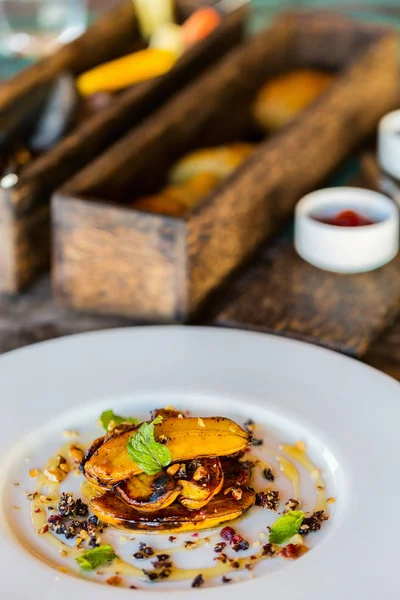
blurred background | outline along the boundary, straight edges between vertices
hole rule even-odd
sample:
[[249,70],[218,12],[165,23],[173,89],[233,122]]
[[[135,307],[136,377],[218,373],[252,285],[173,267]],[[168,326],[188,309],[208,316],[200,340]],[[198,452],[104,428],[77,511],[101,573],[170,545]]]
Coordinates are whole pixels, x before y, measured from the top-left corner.
[[[36,56],[51,53],[59,43],[67,42],[76,37],[103,12],[118,4],[119,0],[0,0],[0,80],[8,77],[33,62]],[[378,2],[371,0],[348,2],[341,0],[309,0],[305,2],[298,0],[251,0],[254,9],[251,27],[256,30],[266,24],[279,12],[287,9],[299,7],[328,8],[341,11],[356,17],[383,23],[389,23],[398,27],[400,23],[400,0],[393,2]]]
[[[380,190],[380,170],[375,156],[379,118],[400,106],[396,34],[372,26],[376,24],[400,28],[400,0],[390,2],[329,0],[251,0],[252,10],[249,24],[245,7],[231,12],[246,0],[219,0],[229,8],[203,8],[217,0],[191,0],[193,13],[186,17],[215,12],[211,29],[198,29],[194,45],[186,21],[169,23],[169,36],[152,36],[136,25],[132,0],[119,7],[112,19],[107,16],[76,43],[62,47],[79,36],[104,13],[121,4],[122,0],[0,0],[0,140],[4,130],[4,156],[0,153],[0,352],[62,335],[141,322],[158,322],[146,313],[160,315],[172,266],[182,277],[182,290],[171,290],[171,304],[193,284],[183,265],[169,250],[174,232],[166,226],[157,238],[139,236],[159,270],[145,262],[137,270],[146,284],[138,285],[133,260],[138,256],[134,225],[109,222],[113,209],[99,225],[78,211],[72,215],[60,208],[50,216],[50,202],[65,193],[65,185],[74,180],[72,199],[82,198],[89,215],[91,203],[121,204],[121,215],[127,206],[167,217],[205,197],[257,149],[268,167],[252,172],[251,187],[238,189],[234,178],[231,188],[247,211],[232,210],[231,220],[242,218],[240,243],[244,245],[260,222],[257,204],[272,208],[266,222],[276,220],[280,232],[266,230],[264,244],[251,264],[233,263],[227,288],[215,289],[210,312],[196,315],[196,322],[271,331],[310,341],[362,356],[376,337],[377,343],[365,360],[400,378],[400,317],[387,337],[378,338],[400,313],[400,259],[370,276],[327,277],[293,255],[294,206],[302,194],[318,187],[351,186]],[[204,146],[202,117],[181,132],[182,104],[177,112],[171,98],[202,75],[201,69],[215,69],[224,52],[243,41],[243,31],[254,32],[266,27],[267,56],[256,45],[239,64],[251,65],[246,78],[243,69],[226,69],[206,101],[210,108],[209,131],[217,131],[209,146],[242,141],[243,158],[238,149],[226,174],[201,179],[174,197],[166,182],[176,182],[172,162]],[[276,143],[283,167],[263,143],[276,133],[274,122],[261,126],[255,115],[255,97],[276,78],[279,83],[272,102],[279,117],[289,97],[287,118],[297,118],[308,103],[309,75],[281,90],[278,74],[298,68],[327,71],[315,73],[315,96],[309,100],[318,102],[321,81],[338,76],[336,91],[305,124],[284,131],[282,147]],[[283,11],[309,8],[313,25],[296,25],[294,51],[286,53],[286,28],[270,42],[271,22]],[[162,68],[149,56],[156,49],[173,55],[174,62]],[[170,101],[169,110],[161,113],[160,136],[153,134],[154,113]],[[243,132],[225,131],[224,123],[237,122],[243,114]],[[246,14],[224,28],[218,11],[231,15]],[[151,124],[150,155],[142,159],[146,129]],[[145,70],[155,86],[144,87],[139,76]],[[125,309],[132,296],[144,312]],[[199,100],[189,95],[190,115],[196,112]],[[159,148],[167,145],[172,157],[164,162]],[[107,241],[116,237],[118,243],[107,256]],[[218,260],[211,259],[201,274],[212,271]],[[142,146],[130,132],[140,126]],[[225,222],[217,210],[209,223]],[[359,70],[350,76],[348,70],[359,59]],[[94,183],[91,189],[78,189],[87,180]],[[289,163],[305,165],[295,171],[288,168]],[[341,14],[323,16],[324,8]],[[104,82],[115,84],[115,89],[103,89]],[[203,43],[197,55],[190,47]],[[36,65],[17,77],[12,77],[30,65]],[[133,0],[148,7],[151,0]],[[213,43],[206,42],[216,27]],[[375,46],[380,35],[388,38]],[[182,57],[177,69],[170,68]],[[179,131],[176,140],[169,133]],[[342,14],[359,20],[343,19]]]

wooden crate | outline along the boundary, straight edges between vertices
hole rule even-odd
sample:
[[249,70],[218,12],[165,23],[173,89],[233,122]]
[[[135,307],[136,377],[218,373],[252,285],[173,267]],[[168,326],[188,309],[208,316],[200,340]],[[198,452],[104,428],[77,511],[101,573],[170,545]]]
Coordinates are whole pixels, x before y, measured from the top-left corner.
[[[295,203],[303,194],[318,186],[376,125],[380,117],[395,106],[398,96],[397,40],[392,31],[356,22],[337,15],[301,13],[284,17],[270,30],[262,32],[226,57],[210,71],[177,96],[140,127],[130,133],[60,190],[53,199],[53,271],[54,293],[59,302],[79,310],[127,316],[154,322],[184,322],[192,318],[211,294],[236,267],[248,259],[261,243],[291,217]],[[196,206],[186,218],[178,219],[140,212],[125,203],[129,195],[149,193],[162,186],[171,163],[193,148],[241,139],[250,132],[250,103],[262,83],[277,72],[299,66],[315,66],[335,69],[338,73],[334,85],[299,117],[278,134],[264,141],[246,163]]]
[[[21,172],[17,184],[10,189],[0,189],[0,293],[13,294],[32,282],[36,275],[48,265],[50,254],[50,218],[49,203],[52,192],[131,128],[157,108],[170,96],[243,39],[249,9],[244,6],[224,16],[221,26],[205,40],[189,50],[169,73],[162,77],[133,87],[114,100],[109,108],[98,114],[76,129],[48,152],[30,163]],[[127,0],[96,23],[79,39],[67,45],[55,54],[24,71],[0,87],[0,129],[8,127],[17,107],[20,115],[21,108],[31,105],[33,98],[40,100],[40,94],[65,69],[78,74],[98,64],[124,54],[140,39],[131,0]],[[177,6],[183,18],[198,8],[197,0],[186,0],[182,4],[177,0]],[[19,125],[24,126],[21,117]]]

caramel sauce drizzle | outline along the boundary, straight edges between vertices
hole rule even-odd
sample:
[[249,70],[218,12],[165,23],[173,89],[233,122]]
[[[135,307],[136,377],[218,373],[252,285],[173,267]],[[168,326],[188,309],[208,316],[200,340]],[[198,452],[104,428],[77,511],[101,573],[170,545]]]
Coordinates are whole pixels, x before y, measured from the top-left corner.
[[[60,499],[60,484],[51,482],[42,472],[36,480],[35,490],[36,494],[31,501],[31,518],[33,526],[40,537],[57,549],[65,557],[74,559],[82,555],[84,549],[67,545],[54,534],[50,530],[46,531],[47,519],[47,512],[46,508],[49,504],[56,506]],[[270,558],[260,552],[249,557],[233,559],[228,559],[224,562],[218,559],[215,566],[201,569],[184,569],[173,566],[167,581],[189,581],[194,579],[201,571],[204,581],[246,569],[251,570],[257,563]],[[326,499],[325,485],[319,470],[307,456],[305,444],[300,442],[294,445],[281,445],[280,450],[293,460],[304,467],[310,474],[314,482],[317,492],[317,501],[313,512],[320,510],[326,510],[327,504],[335,502],[333,498]],[[138,578],[144,581],[148,581],[142,569],[118,557],[109,565],[101,568],[101,574],[115,574]],[[275,456],[283,475],[292,483],[295,498],[300,500],[300,475],[295,465],[283,456],[268,450],[267,452]],[[157,554],[176,554],[182,551],[189,551],[210,543],[214,536],[200,538],[187,548],[182,546],[170,547],[165,550],[157,550]],[[87,502],[101,494],[85,480],[81,485],[81,495]],[[48,462],[46,469],[57,465],[57,455],[67,456],[70,443],[66,443]],[[253,457],[255,463],[261,468],[272,469],[268,463],[257,457]],[[276,556],[280,550],[279,546],[274,546]],[[69,572],[66,568],[60,567],[61,572]],[[74,573],[84,578],[83,573]],[[40,499],[45,496],[45,503]],[[49,560],[48,565],[53,566]]]
[[316,488],[317,494],[317,501],[315,506],[313,512],[321,511],[326,511],[327,505],[327,501],[324,481],[319,470],[309,458],[306,452],[306,447],[303,442],[299,442],[294,445],[281,445],[280,449],[284,452],[291,458],[304,467],[310,474]]

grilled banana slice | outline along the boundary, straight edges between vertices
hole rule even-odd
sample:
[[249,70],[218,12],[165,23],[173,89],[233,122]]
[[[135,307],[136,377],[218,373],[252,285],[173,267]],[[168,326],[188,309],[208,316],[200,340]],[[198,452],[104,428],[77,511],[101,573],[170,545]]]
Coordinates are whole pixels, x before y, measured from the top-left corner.
[[114,487],[115,494],[125,502],[138,510],[150,511],[157,511],[166,507],[173,503],[182,490],[182,486],[174,480],[171,476],[164,472],[161,472],[155,475],[148,475],[142,473],[131,478],[126,481],[121,483]]
[[182,505],[189,509],[193,510],[200,509],[206,505],[222,488],[224,480],[224,475],[219,458],[194,459],[186,468],[187,478],[178,480],[182,490],[179,499]]
[[137,531],[138,530],[152,533],[185,532],[210,529],[243,516],[255,504],[255,491],[249,488],[242,488],[242,495],[240,500],[236,500],[230,495],[218,494],[203,508],[199,510],[191,510],[176,502],[165,508],[156,512],[149,512],[139,511],[125,503],[112,492],[108,492],[102,496],[95,498],[91,501],[91,507],[94,513],[101,521],[117,528]]
[[[215,456],[227,456],[235,453],[246,447],[250,440],[250,435],[234,422],[228,419],[220,417],[211,417],[209,418],[168,418],[156,425],[154,433],[157,441],[161,435],[172,455],[172,462],[185,461],[195,458]],[[111,489],[116,484],[140,473],[142,469],[128,456],[127,445],[129,438],[134,435],[135,427],[131,429],[114,436],[103,444],[85,464],[85,474],[90,482],[94,485]]]

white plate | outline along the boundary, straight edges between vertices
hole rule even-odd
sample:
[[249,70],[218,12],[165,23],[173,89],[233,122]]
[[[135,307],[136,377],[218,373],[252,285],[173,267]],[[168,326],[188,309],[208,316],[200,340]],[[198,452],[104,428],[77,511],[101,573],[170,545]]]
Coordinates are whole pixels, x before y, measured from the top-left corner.
[[[241,584],[192,590],[187,582],[181,587],[185,596],[205,592],[210,600],[219,600],[228,595],[232,600],[267,597],[282,600],[393,599],[398,598],[398,544],[400,529],[397,507],[400,490],[398,446],[400,415],[400,388],[397,382],[355,361],[310,345],[271,336],[227,330],[167,327],[116,330],[77,336],[42,344],[0,357],[0,383],[2,394],[2,434],[0,438],[0,454],[4,459],[0,489],[1,527],[0,534],[0,598],[69,600],[73,597],[107,598],[126,597],[142,592],[100,585],[53,570],[59,560],[33,532],[29,522],[29,504],[24,497],[25,487],[33,485],[27,474],[29,468],[43,464],[50,453],[63,443],[62,431],[69,428],[89,430],[102,410],[112,408],[124,414],[142,413],[160,405],[174,404],[203,415],[219,413],[239,420],[253,416],[268,436],[287,442],[306,441],[311,458],[321,468],[331,495],[337,498],[332,518],[321,532],[312,535],[311,551],[296,561],[264,561],[272,565],[256,567],[254,580],[245,575]],[[155,584],[146,587],[146,597],[174,599],[183,593],[171,584],[163,588]],[[250,516],[237,526],[241,532],[255,527],[253,519],[265,519],[267,511],[256,509],[257,517]],[[29,455],[32,461],[28,464],[23,460]]]

